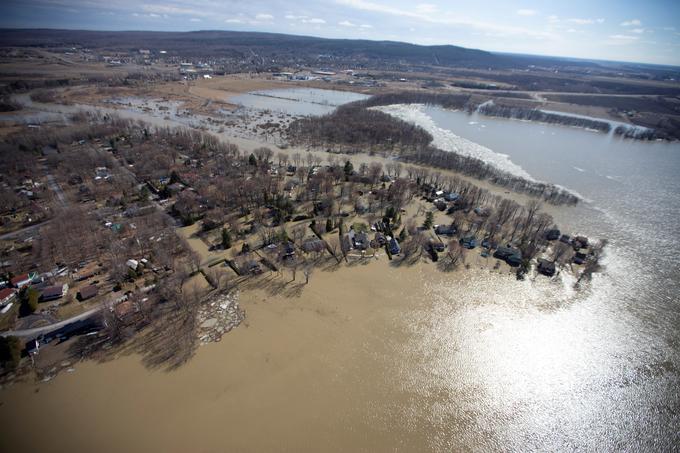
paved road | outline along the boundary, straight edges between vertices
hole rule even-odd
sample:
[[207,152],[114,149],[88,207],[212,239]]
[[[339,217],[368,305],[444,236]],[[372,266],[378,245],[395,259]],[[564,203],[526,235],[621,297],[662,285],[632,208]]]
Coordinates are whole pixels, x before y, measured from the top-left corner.
[[23,338],[34,338],[40,335],[46,334],[59,329],[69,324],[89,318],[99,313],[104,305],[100,305],[94,308],[73,317],[47,326],[21,330],[8,331],[0,333],[1,337],[13,336]]
[[56,181],[53,175],[47,173],[48,184],[51,189],[56,195],[63,207],[67,205],[64,193],[59,185]]
[[36,230],[50,222],[50,220],[46,220],[46,221],[28,226],[24,228],[11,232],[0,235],[0,240],[6,240],[15,238],[24,234],[30,233]]

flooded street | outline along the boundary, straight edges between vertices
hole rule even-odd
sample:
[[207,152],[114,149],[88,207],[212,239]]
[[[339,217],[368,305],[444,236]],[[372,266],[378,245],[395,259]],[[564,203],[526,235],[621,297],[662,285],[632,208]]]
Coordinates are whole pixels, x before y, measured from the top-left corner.
[[501,154],[532,177],[560,184],[589,200],[575,207],[550,210],[564,229],[610,240],[601,274],[596,274],[591,286],[577,293],[567,275],[553,280],[537,276],[518,282],[513,275],[493,270],[493,262],[451,274],[440,273],[432,263],[396,268],[383,256],[380,260],[315,271],[308,286],[292,284],[278,292],[267,275],[239,295],[247,320],[217,343],[203,346],[188,364],[172,372],[145,368],[138,356],[126,354],[102,364],[90,362],[76,364],[74,373],[62,373],[49,383],[26,382],[0,390],[0,451],[253,451],[575,451],[670,451],[680,445],[680,179],[680,145],[676,144],[632,142],[577,129],[479,117],[427,107],[424,111],[437,126]]

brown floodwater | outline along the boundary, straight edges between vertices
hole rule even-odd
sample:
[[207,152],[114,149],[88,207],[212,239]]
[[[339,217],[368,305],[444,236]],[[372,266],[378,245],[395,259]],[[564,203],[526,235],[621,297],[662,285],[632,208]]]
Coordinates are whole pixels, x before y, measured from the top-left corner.
[[576,293],[566,272],[554,280],[534,276],[521,282],[478,257],[470,270],[443,275],[429,263],[407,268],[391,268],[384,257],[379,261],[315,273],[308,287],[278,291],[267,287],[241,293],[241,306],[247,310],[246,322],[225,336],[220,343],[203,346],[189,363],[173,372],[146,369],[139,356],[124,356],[103,364],[86,362],[46,383],[22,383],[0,390],[0,451],[258,451],[675,451],[680,443],[680,213],[680,152],[677,144],[628,142],[565,128],[517,122],[485,121],[484,128],[465,117],[431,113],[440,124],[508,156],[536,177],[565,185],[590,199],[574,208],[562,208],[552,213],[566,230],[610,239],[601,271],[589,287]]

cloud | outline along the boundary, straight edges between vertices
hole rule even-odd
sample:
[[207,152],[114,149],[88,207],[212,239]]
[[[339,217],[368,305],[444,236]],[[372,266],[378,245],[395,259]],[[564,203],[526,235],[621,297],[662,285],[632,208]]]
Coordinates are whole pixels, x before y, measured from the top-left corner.
[[532,9],[520,9],[516,11],[516,14],[522,16],[533,16],[537,15],[537,11]]
[[438,10],[436,5],[427,3],[416,4],[416,11],[427,14],[436,12]]
[[255,19],[258,21],[272,21],[274,18],[274,16],[270,14],[264,13],[258,13],[257,15],[256,13]]
[[643,28],[634,28],[636,29],[631,29],[630,32],[638,34],[641,34],[645,32],[645,29]]
[[243,21],[237,18],[230,18],[225,20],[225,23],[235,24],[239,24],[243,23]]
[[192,18],[191,17],[190,22],[201,22],[201,19],[196,18]]
[[457,27],[468,27],[503,37],[522,35],[534,38],[549,39],[557,39],[558,37],[551,33],[528,28],[513,26],[508,26],[474,20],[463,17],[457,14],[437,12],[436,14],[430,14],[421,12],[414,10],[407,10],[380,3],[376,3],[369,0],[335,0],[336,3],[362,11],[371,12],[417,20],[432,24]]
[[[212,15],[207,11],[193,8],[188,8],[156,4],[143,4],[142,9],[152,17],[160,17],[160,15],[164,15],[164,17],[168,15],[180,15],[202,17],[207,17]],[[153,16],[154,13],[157,16]]]
[[312,18],[310,19],[303,19],[302,21],[303,23],[316,24],[326,24],[326,22],[324,19],[318,18]]
[[634,41],[639,39],[639,37],[635,36],[619,34],[615,34],[617,35],[610,35],[609,38],[620,41]]
[[356,27],[357,25],[349,21],[345,20],[344,21],[338,22],[338,25],[345,27]]
[[604,22],[604,19],[601,18],[593,19],[575,18],[571,18],[566,20],[566,22],[567,22],[579,25],[588,25],[596,23],[600,24]]
[[293,20],[301,20],[306,19],[309,17],[304,15],[298,15],[288,14],[284,16],[286,18],[284,19]]
[[633,19],[631,20],[622,22],[620,25],[625,27],[634,26],[638,26],[642,25],[642,22],[638,19]]
[[551,15],[547,17],[549,23],[555,23],[559,22],[559,17],[555,15]]
[[361,23],[360,28],[365,29],[372,29],[373,27],[372,25],[368,24],[362,24]]

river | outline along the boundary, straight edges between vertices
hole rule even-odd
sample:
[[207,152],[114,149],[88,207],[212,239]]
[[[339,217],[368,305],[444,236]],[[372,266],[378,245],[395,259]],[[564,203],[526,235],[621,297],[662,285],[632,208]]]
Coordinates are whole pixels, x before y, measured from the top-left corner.
[[552,280],[539,277],[520,282],[485,265],[454,274],[441,274],[430,265],[394,269],[384,259],[370,264],[317,271],[302,292],[275,291],[268,280],[241,295],[241,306],[247,310],[247,320],[219,343],[203,347],[191,362],[174,372],[145,368],[137,355],[123,355],[105,363],[85,363],[45,384],[24,383],[0,391],[0,420],[5,432],[0,441],[0,450],[83,451],[398,451],[606,451],[619,450],[670,451],[680,445],[680,263],[680,147],[676,144],[623,141],[607,135],[572,128],[474,116],[425,106],[422,111],[434,125],[504,156],[496,162],[510,162],[536,179],[558,183],[580,194],[589,201],[553,212],[564,229],[610,240],[603,268],[587,290],[574,291],[568,278]]

